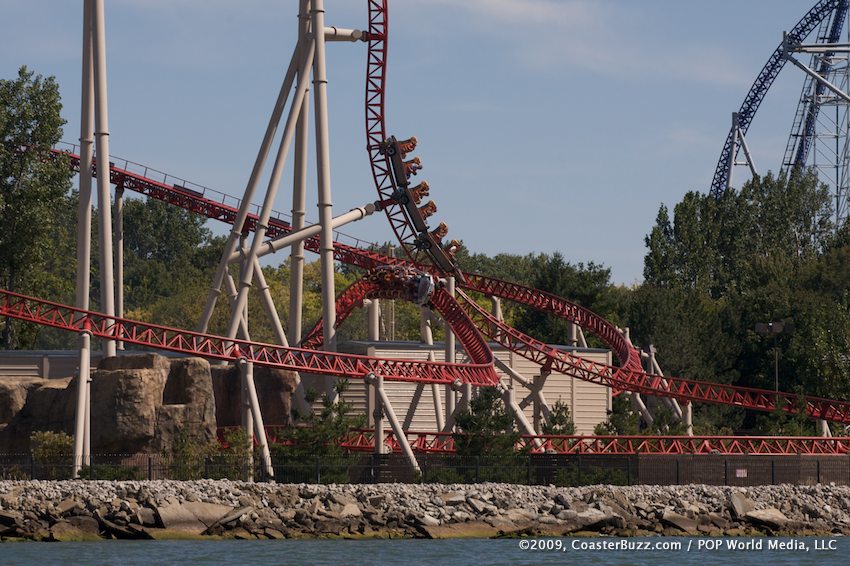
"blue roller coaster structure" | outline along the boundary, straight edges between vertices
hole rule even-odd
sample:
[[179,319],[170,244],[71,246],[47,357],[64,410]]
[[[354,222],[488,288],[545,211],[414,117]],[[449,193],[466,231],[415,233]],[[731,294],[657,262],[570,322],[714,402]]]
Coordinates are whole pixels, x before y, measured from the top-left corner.
[[[788,59],[786,45],[791,44],[800,44],[817,28],[822,29],[817,40],[827,44],[836,44],[840,39],[850,0],[820,0],[798,22],[772,54],[749,90],[738,112],[735,124],[727,137],[712,180],[710,194],[716,198],[721,196],[730,184],[732,168],[736,163],[737,154],[742,145],[739,136],[745,135],[762,101]],[[804,165],[807,161],[816,127],[817,118],[820,106],[818,102],[826,87],[819,81],[807,80],[787,149],[783,167],[790,168]],[[825,77],[831,71],[831,52],[826,52],[820,59],[818,73]]]

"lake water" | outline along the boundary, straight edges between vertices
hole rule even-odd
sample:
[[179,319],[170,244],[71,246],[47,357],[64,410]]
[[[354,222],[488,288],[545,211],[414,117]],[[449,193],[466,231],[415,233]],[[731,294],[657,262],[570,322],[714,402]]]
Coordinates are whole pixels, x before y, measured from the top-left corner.
[[[232,565],[236,564],[317,566],[372,565],[389,566],[475,564],[512,565],[580,564],[601,565],[675,564],[678,566],[703,565],[739,566],[743,564],[806,565],[828,566],[849,564],[850,540],[842,538],[798,538],[794,539],[748,538],[580,538],[536,539],[389,540],[184,541],[104,541],[84,543],[0,543],[0,565],[65,565],[69,564],[100,565]],[[654,545],[661,545],[672,549],[659,549]]]

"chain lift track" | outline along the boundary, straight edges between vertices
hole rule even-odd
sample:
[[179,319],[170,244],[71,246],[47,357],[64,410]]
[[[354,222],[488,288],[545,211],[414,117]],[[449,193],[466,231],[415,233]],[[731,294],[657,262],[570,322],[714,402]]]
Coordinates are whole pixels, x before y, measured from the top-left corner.
[[[438,284],[427,298],[427,304],[442,314],[461,341],[472,363],[460,364],[383,359],[249,342],[111,317],[0,290],[0,315],[99,337],[220,360],[243,360],[262,365],[316,374],[362,378],[372,373],[388,379],[421,383],[492,385],[499,383],[484,336],[546,368],[622,390],[690,401],[713,403],[763,411],[798,412],[803,399],[808,417],[850,424],[850,402],[832,400],[655,375],[642,371],[639,353],[618,328],[592,312],[568,300],[543,291],[481,275],[464,272],[457,283],[460,289],[510,300],[569,321],[598,337],[617,356],[619,367],[591,362],[537,341],[496,319],[460,290],[456,301]],[[454,275],[417,244],[422,235],[408,209],[398,200],[401,194],[386,145],[384,120],[387,13],[386,0],[368,0],[369,22],[366,103],[367,147],[380,202],[409,261],[341,243],[334,243],[335,260],[368,270],[367,276],[337,297],[339,323],[368,297],[412,298],[408,283],[389,277],[382,283],[376,273],[390,268],[420,277]],[[185,185],[156,181],[141,173],[110,163],[110,179],[113,184],[222,222],[234,223],[237,208]],[[822,1],[794,29],[799,34],[822,19],[834,2]],[[270,219],[267,237],[274,238],[292,232],[291,224],[279,218]],[[305,347],[321,343],[321,325],[303,340]],[[633,444],[617,444],[608,450],[627,450],[648,440],[618,438]],[[832,453],[829,448],[803,449],[805,438],[795,450],[806,453]],[[305,249],[319,252],[319,237],[305,239]],[[246,228],[253,231],[257,221],[256,215],[249,215]],[[70,157],[71,166],[79,170],[79,157],[63,151]],[[771,80],[776,76],[769,64],[761,73]],[[688,437],[689,443],[704,440],[703,447],[712,444],[705,439]],[[567,450],[565,443],[555,451]]]

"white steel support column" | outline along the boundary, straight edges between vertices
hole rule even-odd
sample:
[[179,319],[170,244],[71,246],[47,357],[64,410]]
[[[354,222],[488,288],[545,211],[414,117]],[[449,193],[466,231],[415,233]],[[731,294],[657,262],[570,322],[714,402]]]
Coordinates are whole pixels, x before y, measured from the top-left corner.
[[[309,103],[306,95],[302,103],[296,130],[296,140],[294,154],[294,167],[292,213],[292,231],[297,232],[305,226],[306,205],[308,154],[307,148],[309,132]],[[290,255],[290,301],[288,329],[290,342],[297,345],[300,341],[302,336],[303,278],[304,268],[304,250],[303,239],[292,244]],[[309,0],[300,0],[298,37],[301,52],[299,56],[302,60],[306,53],[307,34],[310,27]]]
[[[497,321],[501,322],[503,321],[503,317],[501,301],[500,297],[494,296],[490,297],[491,303],[491,312],[494,317]],[[499,335],[499,330],[497,325],[493,324],[491,328],[491,332],[494,340],[498,340],[497,339]]]
[[[649,372],[663,377],[664,374],[658,363],[656,355],[656,348],[651,344],[648,348],[649,364]],[[683,410],[677,399],[666,397],[662,398],[663,402],[673,413],[676,418],[680,421],[683,419]],[[660,382],[666,387],[667,383],[666,379],[664,379]]]
[[[423,343],[429,346],[433,346],[433,335],[431,323],[432,319],[432,312],[430,308],[424,306],[420,308],[420,336]],[[435,415],[436,430],[441,431],[445,428],[445,423],[439,384],[430,384],[431,389],[432,399]],[[435,361],[433,348],[430,348],[428,355],[428,361]]]
[[693,405],[691,401],[685,403],[684,410],[684,423],[686,427],[686,434],[689,436],[693,436]]
[[[454,414],[457,408],[456,388],[452,385],[446,385],[445,390],[446,416],[445,431],[450,432],[454,427]],[[447,321],[444,326],[445,334],[445,361],[448,363],[455,363],[456,359],[455,344],[455,338]],[[455,295],[455,280],[453,276],[446,277],[446,290],[453,298]]]
[[[92,177],[94,114],[94,80],[92,64],[93,55],[92,32],[92,0],[85,0],[83,10],[82,73],[80,153],[80,166],[76,261],[76,288],[75,307],[88,311],[89,307],[91,253]],[[74,453],[73,476],[78,476],[87,454],[84,450],[84,442],[86,431],[86,420],[87,394],[90,371],[91,334],[85,331],[80,334],[79,367],[75,416]]]
[[383,412],[390,424],[394,434],[405,455],[414,471],[419,474],[420,470],[417,460],[402,428],[395,414],[392,406],[382,386],[382,382],[373,373],[366,377],[374,383],[383,408]]
[[376,299],[370,299],[366,304],[367,308],[368,326],[368,338],[370,342],[376,342],[380,340],[380,326],[381,304],[379,299],[375,298]]
[[[500,386],[503,402],[508,412],[512,414],[522,434],[531,435],[538,434],[534,430],[516,401],[514,388]],[[538,448],[542,442],[538,439],[534,441]]]
[[274,472],[271,460],[264,423],[261,413],[253,375],[253,364],[240,358],[240,371],[244,376],[244,385],[248,403],[248,414],[251,418],[252,423],[245,424],[253,424],[253,434],[251,433],[250,428],[246,425],[246,431],[250,440],[250,449],[253,450],[253,439],[255,435],[260,448],[264,467],[268,478],[274,477]]
[[537,434],[542,434],[543,415],[545,411],[543,407],[544,403],[542,400],[542,390],[545,385],[546,379],[552,373],[541,368],[540,374],[533,377],[532,385],[533,389],[532,393],[533,401],[533,428]]
[[649,410],[641,398],[640,394],[632,392],[630,395],[632,405],[640,414],[647,426],[651,426],[654,422],[654,418]]
[[[497,358],[494,358],[495,365],[500,369],[509,375],[510,378],[516,381],[530,391],[529,396],[534,396],[538,401],[543,415],[547,422],[550,420],[551,412],[547,401],[541,389],[535,391],[533,382],[524,377],[511,367]],[[571,406],[571,411],[575,410]]]
[[574,322],[570,322],[568,326],[568,334],[567,345],[575,348],[578,344],[578,327]]
[[87,417],[88,411],[90,370],[90,353],[91,333],[84,330],[80,335],[79,368],[77,388],[77,401],[75,417],[74,456],[73,476],[77,477],[83,465],[88,459],[86,436],[88,421]]
[[[104,0],[94,0],[93,33],[95,100],[95,136],[97,161],[99,173],[97,177],[99,218],[99,243],[101,299],[100,310],[108,317],[115,315],[115,299],[112,242],[112,232],[109,166],[109,136],[105,25],[104,8]],[[103,345],[103,357],[111,357],[116,355],[116,345],[114,340],[104,340]]]
[[242,427],[246,437],[246,447],[248,454],[248,474],[247,481],[253,481],[253,452],[254,430],[254,422],[251,407],[251,403],[248,388],[248,382],[253,380],[253,365],[245,362],[242,358],[239,360],[240,384],[240,399]]
[[[313,38],[315,49],[315,58],[313,62],[313,78],[314,92],[317,178],[319,222],[322,228],[320,238],[320,264],[321,274],[324,351],[336,351],[336,340],[335,275],[334,271],[331,182],[330,171],[330,154],[327,91],[325,30],[325,19],[324,0],[312,0],[311,7]],[[328,377],[326,381],[325,393],[330,401],[335,402],[336,394],[334,387],[335,379]]]
[[401,425],[403,430],[409,430],[416,411],[420,403],[426,385],[422,383],[417,383],[406,413]]
[[258,258],[254,257],[253,262],[254,266],[253,271],[255,280],[260,297],[261,303],[274,332],[275,337],[280,344],[286,347],[290,346],[289,345],[288,339],[283,329],[275,304]]
[[[116,284],[115,288],[116,298],[116,314],[119,318],[124,316],[124,231],[123,225],[124,203],[124,186],[116,186],[115,195],[113,231],[114,229],[114,259]],[[117,343],[117,350],[124,350],[124,342],[119,340]]]
[[[275,337],[282,346],[289,347],[289,341],[283,328],[267,282],[263,273],[258,259],[254,257],[254,276],[258,289],[263,307],[275,333]],[[294,397],[297,411],[304,416],[308,415],[312,410],[306,399],[301,376],[296,372],[297,385]]]
[[257,156],[234,222],[225,245],[198,327],[198,332],[206,332],[226,275],[229,259],[236,249],[245,222],[250,211],[252,201],[282,116],[290,90],[294,81],[299,64],[299,46],[297,46],[285,75]]
[[87,381],[85,407],[85,431],[83,452],[84,456],[83,461],[84,466],[91,466],[91,385],[92,381],[90,373]]
[[[257,254],[257,258],[261,258],[320,234],[322,227],[318,224],[314,224],[291,232],[283,236],[263,242]],[[375,203],[368,203],[364,206],[355,208],[332,219],[332,227],[335,229],[350,223],[358,221],[374,213],[377,209]],[[229,256],[231,262],[239,261],[240,256],[238,250]],[[291,343],[298,343],[294,341]]]
[[385,445],[384,418],[384,407],[382,394],[383,390],[383,376],[375,376],[373,380],[367,380],[367,385],[374,389],[374,408],[373,412],[374,430],[374,453],[383,455],[386,451]]
[[[384,438],[384,425],[383,410],[380,396],[376,389],[383,386],[383,376],[375,376],[374,381],[366,380],[367,394],[367,406],[371,399],[372,410],[372,419],[374,438],[374,453],[379,454],[385,453]],[[364,302],[367,309],[368,327],[368,338],[370,342],[377,342],[380,338],[380,299],[371,299]]]

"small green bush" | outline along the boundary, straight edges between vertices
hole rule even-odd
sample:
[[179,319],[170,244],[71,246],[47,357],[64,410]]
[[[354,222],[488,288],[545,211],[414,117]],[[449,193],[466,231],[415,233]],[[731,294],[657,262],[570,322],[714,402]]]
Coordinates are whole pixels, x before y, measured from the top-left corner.
[[35,468],[34,476],[41,479],[67,479],[71,477],[73,469],[74,438],[64,432],[46,431],[35,431],[30,435],[31,450]]

